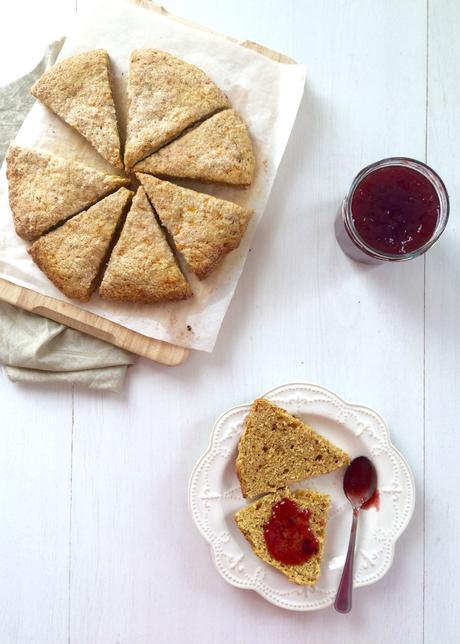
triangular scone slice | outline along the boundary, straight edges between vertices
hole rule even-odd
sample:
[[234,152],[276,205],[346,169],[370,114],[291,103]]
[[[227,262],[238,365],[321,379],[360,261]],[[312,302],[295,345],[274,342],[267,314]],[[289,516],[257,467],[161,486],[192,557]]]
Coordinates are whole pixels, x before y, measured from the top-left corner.
[[120,188],[117,192],[106,197],[87,210],[77,215],[57,229],[43,236],[32,245],[29,252],[36,264],[47,276],[67,297],[84,301],[88,301],[97,284],[104,263],[107,259],[115,232],[127,205],[133,193],[125,188]]
[[95,169],[54,155],[16,146],[10,146],[7,155],[7,173],[9,189],[9,201],[13,216],[16,233],[25,240],[33,240],[54,226],[92,205],[121,186],[129,184],[129,180],[118,176],[106,174]]
[[120,153],[120,144],[115,107],[112,93],[110,65],[107,51],[99,49],[82,53],[58,62],[46,72],[32,87],[31,93],[90,142],[100,155],[115,167],[123,168]]
[[240,116],[233,109],[219,112],[158,151],[136,164],[134,170],[155,175],[195,179],[205,182],[212,182],[237,185],[248,185],[252,183],[254,174],[255,160],[252,144],[246,125]]
[[331,472],[350,462],[349,456],[313,429],[266,399],[258,399],[253,402],[246,418],[244,430],[239,442],[236,469],[244,497],[252,497],[262,493],[271,492],[291,482],[302,480]]
[[[264,561],[280,571],[296,584],[314,586],[320,576],[320,567],[324,549],[327,519],[330,505],[330,499],[328,495],[321,494],[311,489],[298,490],[291,492],[286,488],[261,498],[236,513],[235,518],[238,527],[250,544],[255,554]],[[318,544],[318,552],[302,564],[292,565],[280,562],[271,555],[267,547],[264,534],[264,529],[271,517],[273,506],[284,499],[292,500],[300,510],[309,512],[309,526]]]
[[244,234],[253,211],[231,202],[178,186],[169,182],[160,180],[150,175],[140,173],[136,175],[143,185],[151,202],[159,217],[170,233],[177,249],[183,256],[191,270],[201,279],[207,277],[217,266],[227,253],[237,248]]
[[151,303],[182,300],[191,296],[192,292],[176,261],[163,232],[156,219],[143,188],[140,186],[134,198],[119,239],[112,253],[99,290],[100,296],[108,300],[145,303]]
[[202,70],[163,51],[152,49],[142,49],[131,52],[128,86],[128,105],[127,138],[125,148],[125,166],[130,169],[139,161],[169,142],[193,124],[208,117],[221,109],[229,107],[229,102],[225,95]]

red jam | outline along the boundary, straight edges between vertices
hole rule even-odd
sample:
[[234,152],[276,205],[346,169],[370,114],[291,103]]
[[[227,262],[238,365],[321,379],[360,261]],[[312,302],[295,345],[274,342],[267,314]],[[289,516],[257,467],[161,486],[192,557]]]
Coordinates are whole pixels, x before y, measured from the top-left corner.
[[304,563],[319,552],[319,544],[309,525],[310,511],[301,510],[297,504],[288,498],[284,498],[273,506],[271,517],[264,528],[264,536],[268,551],[274,559],[288,565],[299,565]]
[[343,487],[345,494],[352,504],[361,508],[371,507],[372,505],[377,508],[379,499],[377,487],[377,474],[374,466],[370,460],[364,456],[360,456],[352,460],[346,471],[344,476]]
[[361,180],[354,192],[351,205],[352,217],[357,233],[366,244],[374,249],[388,254],[397,255],[413,252],[426,244],[433,235],[440,212],[440,201],[435,188],[430,181],[419,172],[411,168],[397,165],[379,168],[373,171]]
[[364,503],[362,504],[361,509],[366,510],[373,508],[377,511],[381,510],[380,509],[380,495],[378,489],[376,489],[374,493],[370,499]]

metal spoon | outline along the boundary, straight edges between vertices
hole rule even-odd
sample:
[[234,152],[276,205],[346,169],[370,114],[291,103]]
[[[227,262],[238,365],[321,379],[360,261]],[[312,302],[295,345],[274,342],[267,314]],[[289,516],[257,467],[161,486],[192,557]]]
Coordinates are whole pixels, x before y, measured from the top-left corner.
[[345,472],[343,484],[344,493],[350,502],[353,508],[353,516],[350,537],[346,559],[336,597],[334,606],[337,611],[343,613],[349,613],[352,607],[353,569],[356,535],[358,519],[361,508],[375,494],[377,487],[377,474],[374,466],[370,460],[365,456],[361,456],[354,459],[350,464]]

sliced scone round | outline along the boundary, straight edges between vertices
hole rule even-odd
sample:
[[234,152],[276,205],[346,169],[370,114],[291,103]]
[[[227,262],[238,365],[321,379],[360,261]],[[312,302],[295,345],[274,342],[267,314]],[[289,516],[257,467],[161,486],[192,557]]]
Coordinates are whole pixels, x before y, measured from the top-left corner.
[[230,106],[227,97],[202,70],[166,52],[153,49],[142,49],[131,52],[128,86],[128,98],[129,102],[125,151],[125,165],[129,170],[138,162],[172,140],[193,124],[210,116],[219,110]]
[[120,153],[120,144],[115,107],[112,93],[110,63],[107,50],[97,49],[72,56],[53,65],[32,87],[31,93],[90,142],[103,158],[116,167],[123,168]]
[[66,222],[60,227],[37,240],[28,251],[38,266],[56,286],[62,292],[68,297],[87,302],[97,285],[103,265],[107,259],[116,230],[128,203],[133,193],[125,188],[120,188],[117,192],[106,197],[95,205]]
[[162,223],[167,228],[173,239],[177,249],[183,256],[191,270],[201,279],[206,278],[217,266],[228,253],[238,247],[244,234],[253,211],[234,203],[178,186],[174,184],[143,173],[135,174],[144,187],[151,202]]
[[236,468],[244,497],[252,497],[262,493],[272,492],[291,482],[299,481],[331,472],[350,462],[349,455],[333,444],[309,426],[266,399],[258,399],[253,402],[246,418],[243,433],[239,441]]
[[25,240],[35,239],[56,225],[92,205],[121,186],[129,184],[129,180],[119,176],[105,174],[91,167],[50,154],[35,150],[11,145],[6,156],[10,206],[12,211],[16,233]]
[[191,289],[178,265],[161,228],[157,221],[143,188],[139,186],[118,241],[113,250],[99,290],[100,297],[109,300],[145,303],[151,303],[184,300],[192,295]]
[[[235,520],[238,527],[250,544],[255,554],[264,561],[280,571],[296,584],[313,586],[320,577],[320,567],[323,554],[330,500],[329,496],[309,489],[298,490],[291,492],[287,487],[257,500],[235,514]],[[297,563],[285,563],[293,560]]]
[[202,181],[238,185],[248,185],[252,183],[254,174],[255,160],[252,144],[247,128],[243,120],[234,110],[229,109],[217,113],[148,157],[136,164],[134,171],[160,176],[196,179]]

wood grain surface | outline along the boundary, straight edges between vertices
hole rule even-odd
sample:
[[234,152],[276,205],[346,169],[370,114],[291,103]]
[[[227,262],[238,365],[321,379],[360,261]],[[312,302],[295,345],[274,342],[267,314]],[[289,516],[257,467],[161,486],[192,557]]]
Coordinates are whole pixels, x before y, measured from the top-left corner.
[[[299,115],[270,200],[213,354],[193,352],[187,362],[173,369],[141,359],[130,371],[124,392],[109,395],[68,387],[17,387],[1,375],[0,490],[0,642],[7,644],[172,644],[238,642],[244,644],[311,643],[318,644],[456,644],[460,627],[460,585],[456,555],[460,510],[456,495],[460,477],[456,448],[459,391],[460,231],[455,205],[459,192],[459,6],[455,0],[264,0],[200,0],[169,0],[167,10],[242,40],[257,41],[306,65],[308,82]],[[327,386],[346,399],[373,407],[388,421],[393,441],[411,465],[417,484],[416,513],[398,544],[392,569],[380,583],[355,591],[353,611],[346,617],[328,609],[311,614],[292,614],[273,607],[254,593],[230,587],[214,569],[207,546],[194,527],[187,506],[187,485],[192,466],[206,446],[214,419],[228,407],[250,400],[277,384],[302,379]],[[401,265],[364,266],[347,259],[338,248],[332,231],[335,216],[354,175],[366,164],[392,154],[426,159],[444,178],[452,201],[451,220],[441,241],[426,257]],[[0,83],[12,74],[16,51],[22,66],[26,40],[31,67],[41,56],[40,32],[33,25],[46,16],[46,35],[60,36],[63,26],[62,15],[76,6],[73,0],[41,0],[39,16],[31,5],[29,21],[19,21],[25,3],[14,3],[0,22],[0,55],[10,63],[0,69]],[[79,8],[92,0],[78,0]]]
[[127,350],[135,354],[169,366],[175,366],[185,361],[189,354],[189,350],[166,342],[150,338],[71,304],[46,296],[29,289],[21,287],[6,280],[0,278],[0,300],[7,302],[28,311],[50,319],[114,345]]

